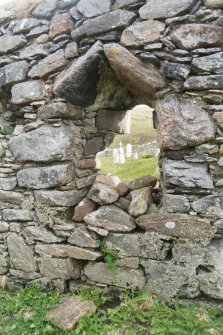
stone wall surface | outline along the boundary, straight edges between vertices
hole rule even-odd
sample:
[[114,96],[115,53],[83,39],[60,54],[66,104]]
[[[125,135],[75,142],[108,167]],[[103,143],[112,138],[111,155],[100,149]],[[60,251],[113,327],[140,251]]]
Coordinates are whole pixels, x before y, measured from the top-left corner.
[[[23,19],[17,19],[13,10],[0,10],[0,228],[0,277],[6,278],[9,289],[32,282],[62,291],[74,287],[79,283],[115,286],[124,289],[145,289],[168,300],[177,296],[181,298],[208,298],[223,300],[223,82],[222,31],[223,21],[223,0],[68,0],[52,0],[39,4]],[[143,102],[155,108],[155,120],[160,150],[161,203],[158,203],[158,191],[156,178],[147,176],[124,184],[116,178],[100,175],[96,168],[95,155],[113,140],[127,109]],[[118,253],[115,273],[106,266],[100,246],[101,242]]]

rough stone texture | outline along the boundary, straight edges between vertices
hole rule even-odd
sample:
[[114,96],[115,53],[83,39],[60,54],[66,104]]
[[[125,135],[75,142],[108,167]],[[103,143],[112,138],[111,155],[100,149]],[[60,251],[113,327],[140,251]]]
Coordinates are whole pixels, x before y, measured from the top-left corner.
[[0,221],[0,233],[4,233],[8,231],[9,231],[9,224],[6,222]]
[[10,258],[10,260],[13,265],[15,269],[21,270],[27,272],[33,272],[37,270],[37,265],[30,247],[27,246],[23,238],[15,233],[13,233],[8,236],[7,241]]
[[13,18],[15,14],[14,11],[5,9],[2,8],[0,12],[0,24],[2,24],[7,21]]
[[104,141],[102,137],[95,137],[86,141],[86,143],[84,149],[84,153],[86,156],[94,154],[98,154],[97,153],[104,150],[105,146]]
[[148,187],[133,191],[131,193],[132,200],[130,204],[128,212],[131,215],[134,217],[141,216],[139,215],[145,214],[149,206],[151,205],[152,201],[152,189],[151,187]]
[[165,3],[161,0],[148,0],[146,4],[142,7],[140,8],[139,12],[141,19],[152,19],[156,18],[160,19],[172,17],[177,16],[181,14],[183,14],[191,8],[196,1],[194,0],[180,0],[182,1],[174,0],[165,0]]
[[51,21],[50,28],[49,37],[53,39],[54,38],[58,35],[66,33],[70,33],[74,27],[74,23],[69,13],[64,13],[60,14],[57,14],[53,17]]
[[0,37],[0,53],[5,54],[19,49],[23,47],[27,43],[26,39],[22,36],[21,36],[4,35]]
[[205,142],[214,138],[215,134],[215,127],[209,115],[202,107],[197,104],[195,105],[193,99],[185,99],[176,94],[171,94],[156,103],[157,127],[159,147],[165,149],[179,150],[180,149],[187,146],[194,146]]
[[161,34],[165,29],[165,25],[161,22],[154,20],[147,20],[149,21],[136,22],[132,25],[124,30],[121,37],[121,43],[127,46],[131,47],[143,45],[159,41]]
[[73,219],[74,221],[79,222],[83,222],[85,216],[96,210],[97,206],[92,200],[86,198],[82,200],[75,208]]
[[76,279],[80,277],[80,266],[78,261],[69,258],[67,259],[47,258],[41,258],[41,261],[39,265],[40,270],[41,274],[47,278],[52,279],[56,279],[60,278],[65,280],[72,279],[70,278]]
[[9,191],[14,189],[17,185],[17,181],[15,177],[12,177],[8,178],[0,178],[0,190]]
[[35,18],[30,17],[25,19],[19,19],[14,21],[12,27],[11,25],[11,29],[14,34],[18,34],[28,32],[33,28],[41,25],[41,21]]
[[17,84],[12,87],[12,92],[11,90],[12,96],[12,103],[17,104],[22,104],[31,102],[37,100],[42,100],[45,96],[46,95],[45,86],[44,82],[39,80],[32,80],[34,81],[29,81],[22,83]]
[[48,0],[47,3],[40,3],[35,9],[32,13],[33,16],[41,18],[50,18],[52,15],[57,6],[57,0]]
[[31,221],[33,218],[32,214],[27,210],[15,209],[5,209],[2,211],[3,217],[3,219],[7,221]]
[[17,82],[25,80],[29,67],[28,63],[25,61],[21,61],[19,62],[15,62],[11,64],[6,65],[5,67],[0,69],[0,85],[5,85],[9,83]]
[[95,282],[98,282],[119,287],[129,289],[142,289],[145,284],[145,280],[144,275],[142,269],[138,269],[118,268],[116,269],[116,273],[114,273],[110,270],[107,267],[104,263],[96,263],[94,264],[89,264],[85,266],[84,271],[85,275],[91,280]]
[[23,194],[17,192],[7,191],[0,190],[0,202],[6,203],[17,204],[21,204],[21,203],[24,199],[24,198]]
[[170,79],[179,80],[185,80],[188,76],[190,72],[190,66],[184,65],[185,64],[172,63],[168,62],[164,65],[164,69],[163,70],[166,77]]
[[27,226],[29,227],[25,227],[24,232],[26,238],[29,239],[30,242],[36,241],[40,241],[44,243],[53,243],[60,242],[60,239],[56,236],[50,231],[43,227]]
[[216,228],[213,228],[208,220],[184,214],[153,214],[151,215],[144,215],[136,219],[137,225],[143,230],[156,232],[165,235],[173,237],[178,237],[186,239],[201,240],[209,239],[213,237],[215,232],[216,232]]
[[214,120],[221,126],[222,129],[223,127],[223,113],[221,112],[215,112],[213,115]]
[[98,240],[93,239],[92,237],[85,227],[83,226],[84,227],[75,228],[70,236],[68,240],[68,243],[76,245],[80,247],[93,248],[98,248],[100,244],[100,241]]
[[42,60],[29,71],[28,76],[31,78],[42,78],[56,71],[58,71],[65,67],[68,63],[64,56],[64,52],[63,50],[59,50],[54,53],[48,56]]
[[219,193],[218,195],[212,195],[204,197],[196,201],[192,202],[191,206],[193,210],[199,213],[200,214],[204,214],[210,216],[216,216],[220,215],[223,219],[223,193]]
[[175,30],[173,32],[170,36],[173,43],[179,48],[190,50],[201,48],[214,46],[219,44],[221,39],[221,29],[218,25],[202,24],[186,24],[181,26]]
[[49,52],[49,47],[47,44],[43,44],[33,43],[28,46],[20,51],[20,58],[23,59],[29,59],[33,57],[38,57],[47,56]]
[[41,106],[38,110],[38,117],[43,120],[56,118],[71,119],[79,119],[83,117],[84,116],[84,112],[82,108],[78,106],[75,106],[69,103],[61,102],[56,102],[43,106]]
[[200,288],[203,293],[208,297],[214,299],[223,299],[223,283],[222,276],[220,276],[216,273],[204,273],[206,274],[201,274],[197,277],[199,277]]
[[102,181],[102,182],[96,180],[96,181],[88,194],[88,198],[101,205],[105,205],[110,204],[117,200],[119,197],[119,195],[117,191],[115,190],[114,185],[110,184],[109,186],[109,183],[107,184]]
[[[76,156],[80,155],[81,151],[81,143],[79,131],[78,127],[72,126],[66,126],[62,124],[60,127],[54,127],[51,125],[44,125],[39,128],[24,134],[14,137],[10,141],[10,149],[16,158],[20,161],[26,161],[47,162],[59,159],[62,160],[72,159],[72,155],[74,158],[74,152]],[[47,146],[44,144],[47,143]],[[35,151],[32,149],[35,148]]]
[[61,302],[55,307],[52,309],[48,311],[47,316],[54,325],[69,331],[73,330],[80,319],[85,315],[89,313],[94,313],[96,310],[96,306],[93,302],[88,300],[84,300],[81,298],[77,296],[73,296],[67,298]]
[[91,213],[86,216],[85,216],[84,220],[88,225],[104,228],[109,231],[120,232],[125,232],[132,231],[136,226],[133,219],[126,213],[120,209],[112,205],[108,206],[105,206],[101,207],[96,211]]
[[203,71],[207,71],[211,73],[218,74],[223,74],[223,52],[222,52],[202,57],[194,58],[192,62],[192,65],[196,68]]
[[186,196],[180,195],[175,195],[167,194],[165,195],[164,196],[164,203],[165,209],[167,212],[174,213],[188,213],[190,208],[190,205],[188,200]]
[[223,75],[212,75],[208,76],[196,76],[188,78],[184,84],[184,88],[190,90],[195,90],[214,89],[223,89]]
[[78,52],[78,46],[76,42],[73,42],[69,43],[66,47],[65,52],[65,56],[66,60],[68,58],[78,57],[79,53]]
[[128,119],[129,113],[126,111],[104,110],[100,110],[97,112],[96,123],[96,127],[100,130],[107,131],[111,131],[117,133],[126,133],[126,124],[128,124]]
[[104,0],[103,2],[100,0],[93,0],[90,2],[87,0],[80,0],[76,7],[78,11],[88,18],[97,16],[101,15],[110,11],[111,5],[111,0]]
[[119,81],[125,85],[131,92],[137,95],[142,96],[140,95],[151,97],[158,90],[165,87],[165,82],[160,72],[152,65],[146,66],[137,58],[131,54],[128,50],[121,46],[115,43],[105,44],[104,48],[105,54]]
[[209,8],[223,8],[223,5],[222,0],[204,0],[204,4]]
[[45,204],[49,206],[72,206],[77,205],[86,195],[87,191],[86,189],[82,189],[80,190],[59,191],[55,190],[45,190],[35,191],[35,197],[37,201],[43,204]]
[[45,167],[41,167],[21,169],[17,174],[18,186],[23,187],[34,189],[48,188],[65,184],[71,182],[74,178],[74,169],[72,165],[64,164],[62,165],[57,165]]
[[51,256],[65,258],[69,257],[75,259],[84,260],[88,260],[93,261],[101,257],[103,255],[99,252],[97,252],[73,246],[61,244],[60,244],[58,248],[58,244],[50,244],[46,245],[42,244],[37,244],[35,247],[35,252],[41,255],[42,256],[47,257]]
[[128,183],[128,187],[131,191],[136,190],[138,190],[145,187],[153,187],[155,186],[157,181],[156,177],[150,176],[144,176],[132,180]]
[[101,43],[97,42],[85,55],[81,57],[76,61],[73,62],[70,67],[59,75],[56,80],[54,86],[54,93],[59,96],[66,99],[75,105],[80,105],[84,106],[89,105],[93,103],[96,97],[97,91],[97,85],[99,78],[98,72],[103,48]]
[[86,21],[79,27],[72,31],[71,35],[74,40],[78,40],[86,36],[88,36],[100,34],[105,33],[112,30],[117,29],[125,28],[127,26],[131,23],[135,17],[135,14],[131,12],[124,10],[116,10],[116,11],[104,14],[96,18],[90,19]]
[[184,161],[177,161],[166,159],[163,164],[164,179],[167,186],[175,186],[175,187],[179,186],[183,188],[194,188],[213,189],[213,180],[212,176],[208,173],[206,165],[195,163],[188,163]]

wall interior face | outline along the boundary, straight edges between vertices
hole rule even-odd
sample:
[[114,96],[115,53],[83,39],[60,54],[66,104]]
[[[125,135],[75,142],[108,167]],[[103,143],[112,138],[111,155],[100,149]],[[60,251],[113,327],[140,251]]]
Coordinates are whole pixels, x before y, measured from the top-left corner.
[[[206,297],[223,301],[223,79],[223,55],[222,48],[223,0],[88,0],[48,0],[29,10],[25,19],[17,19],[12,9],[0,10],[0,161],[0,278],[5,276],[9,290],[31,282],[59,290],[74,289],[78,283],[114,286],[123,289],[145,289],[169,301],[176,296],[183,298],[195,298]],[[146,103],[155,108],[159,147],[162,194],[162,207],[154,206],[152,194],[157,179],[149,176],[133,181],[128,185],[118,182],[114,178],[97,175],[94,156],[111,142],[127,109],[138,103]],[[115,273],[108,270],[99,248],[102,241],[119,253]]]

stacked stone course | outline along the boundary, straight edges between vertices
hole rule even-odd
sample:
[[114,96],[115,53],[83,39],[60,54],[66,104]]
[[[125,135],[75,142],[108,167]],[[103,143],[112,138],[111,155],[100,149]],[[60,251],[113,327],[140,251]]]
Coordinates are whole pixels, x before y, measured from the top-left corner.
[[[27,18],[18,19],[12,9],[0,10],[0,161],[0,276],[7,278],[8,289],[33,282],[61,290],[73,289],[79,282],[123,288],[144,288],[168,300],[178,296],[182,298],[194,298],[207,297],[223,301],[223,157],[223,57],[222,46],[223,0],[69,0],[49,0],[33,7]],[[124,184],[113,178],[99,175],[95,164],[95,155],[106,147],[121,130],[119,124],[127,109],[141,103],[155,107],[155,121],[161,153],[159,162],[161,175],[162,204],[156,207],[153,195],[156,179],[149,176]],[[115,274],[106,267],[99,248],[103,240],[109,249],[119,251]]]

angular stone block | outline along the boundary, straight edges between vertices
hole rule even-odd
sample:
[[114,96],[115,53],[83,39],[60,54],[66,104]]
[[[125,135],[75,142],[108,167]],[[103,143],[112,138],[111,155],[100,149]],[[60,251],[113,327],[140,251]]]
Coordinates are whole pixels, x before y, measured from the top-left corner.
[[132,200],[130,204],[128,212],[130,212],[128,213],[134,217],[137,217],[141,215],[145,214],[145,213],[152,202],[152,187],[148,187],[133,191],[131,193]]
[[0,178],[0,190],[9,191],[14,189],[17,185],[17,179],[15,177],[12,177],[8,178]]
[[129,120],[130,119],[131,121],[131,116],[129,119],[129,115],[128,111],[124,111],[106,110],[99,110],[97,113],[96,122],[96,126],[99,130],[110,131],[121,134],[123,133],[127,133],[128,126]]
[[50,279],[56,279],[60,278],[65,280],[72,279],[70,278],[76,279],[80,277],[80,265],[78,261],[73,259],[67,258],[69,259],[60,259],[47,257],[45,258],[41,258],[41,261],[39,265],[40,271],[43,276]]
[[42,120],[54,118],[73,119],[80,119],[84,117],[84,111],[82,107],[71,105],[73,104],[62,102],[55,102],[48,104],[49,105],[41,106],[38,110],[38,115],[37,113],[38,118],[42,119]]
[[86,18],[95,17],[101,15],[110,11],[111,7],[111,0],[102,0],[104,1],[98,0],[91,0],[90,2],[87,0],[80,0],[77,5],[76,7],[79,12],[83,14]]
[[3,215],[3,219],[7,221],[30,221],[34,218],[33,217],[32,213],[27,210],[19,209],[4,209],[2,213]]
[[76,245],[80,247],[93,248],[98,248],[100,245],[100,241],[93,238],[92,237],[87,229],[83,226],[84,227],[79,227],[74,229],[72,233],[68,239],[68,243]]
[[82,222],[83,222],[85,216],[96,210],[97,206],[92,200],[85,198],[76,206],[74,212],[73,221]]
[[210,216],[216,216],[219,214],[220,216],[223,215],[223,193],[218,193],[220,194],[214,195],[206,196],[196,201],[192,202],[191,206],[193,210],[199,213],[200,214],[204,214]]
[[48,55],[49,51],[49,46],[46,44],[41,44],[33,43],[31,44],[22,50],[20,52],[20,58],[23,59],[32,59],[32,57],[44,57]]
[[22,36],[21,36],[4,35],[0,37],[0,53],[5,54],[19,49],[23,47],[27,43],[26,39]]
[[194,76],[187,79],[184,84],[184,89],[189,90],[197,90],[216,89],[223,89],[223,75],[211,75],[207,76]]
[[194,58],[192,61],[192,66],[193,66],[198,69],[203,71],[207,71],[211,73],[218,74],[223,74],[223,52],[220,52],[218,53],[202,57]]
[[11,64],[9,64],[4,67],[0,69],[0,85],[5,85],[9,83],[17,82],[25,80],[29,68],[29,64],[25,61],[18,61],[20,62],[15,62]]
[[0,190],[0,202],[6,203],[17,204],[21,204],[21,203],[24,199],[24,198],[23,194],[16,192],[8,191],[4,191]]
[[74,23],[69,13],[63,13],[59,14],[58,12],[52,19],[50,24],[50,28],[49,37],[53,39],[54,38],[58,35],[62,34],[66,34],[71,32],[74,27]]
[[36,100],[43,100],[46,94],[45,88],[45,84],[43,81],[37,80],[31,80],[33,81],[29,81],[22,83],[17,84],[13,86],[11,91],[12,95],[12,103],[17,104],[23,104],[35,101]]
[[190,208],[190,204],[186,196],[181,195],[177,195],[165,194],[164,196],[163,203],[164,201],[165,210],[170,213],[188,213]]
[[61,241],[61,239],[56,236],[49,230],[41,226],[28,226],[24,228],[24,234],[26,238],[33,242],[34,241],[40,241],[44,243],[56,243]]
[[45,204],[49,206],[63,206],[68,207],[76,205],[85,197],[88,191],[89,190],[83,189],[79,190],[60,191],[54,190],[45,190],[35,191],[35,197],[38,203],[39,202]]

